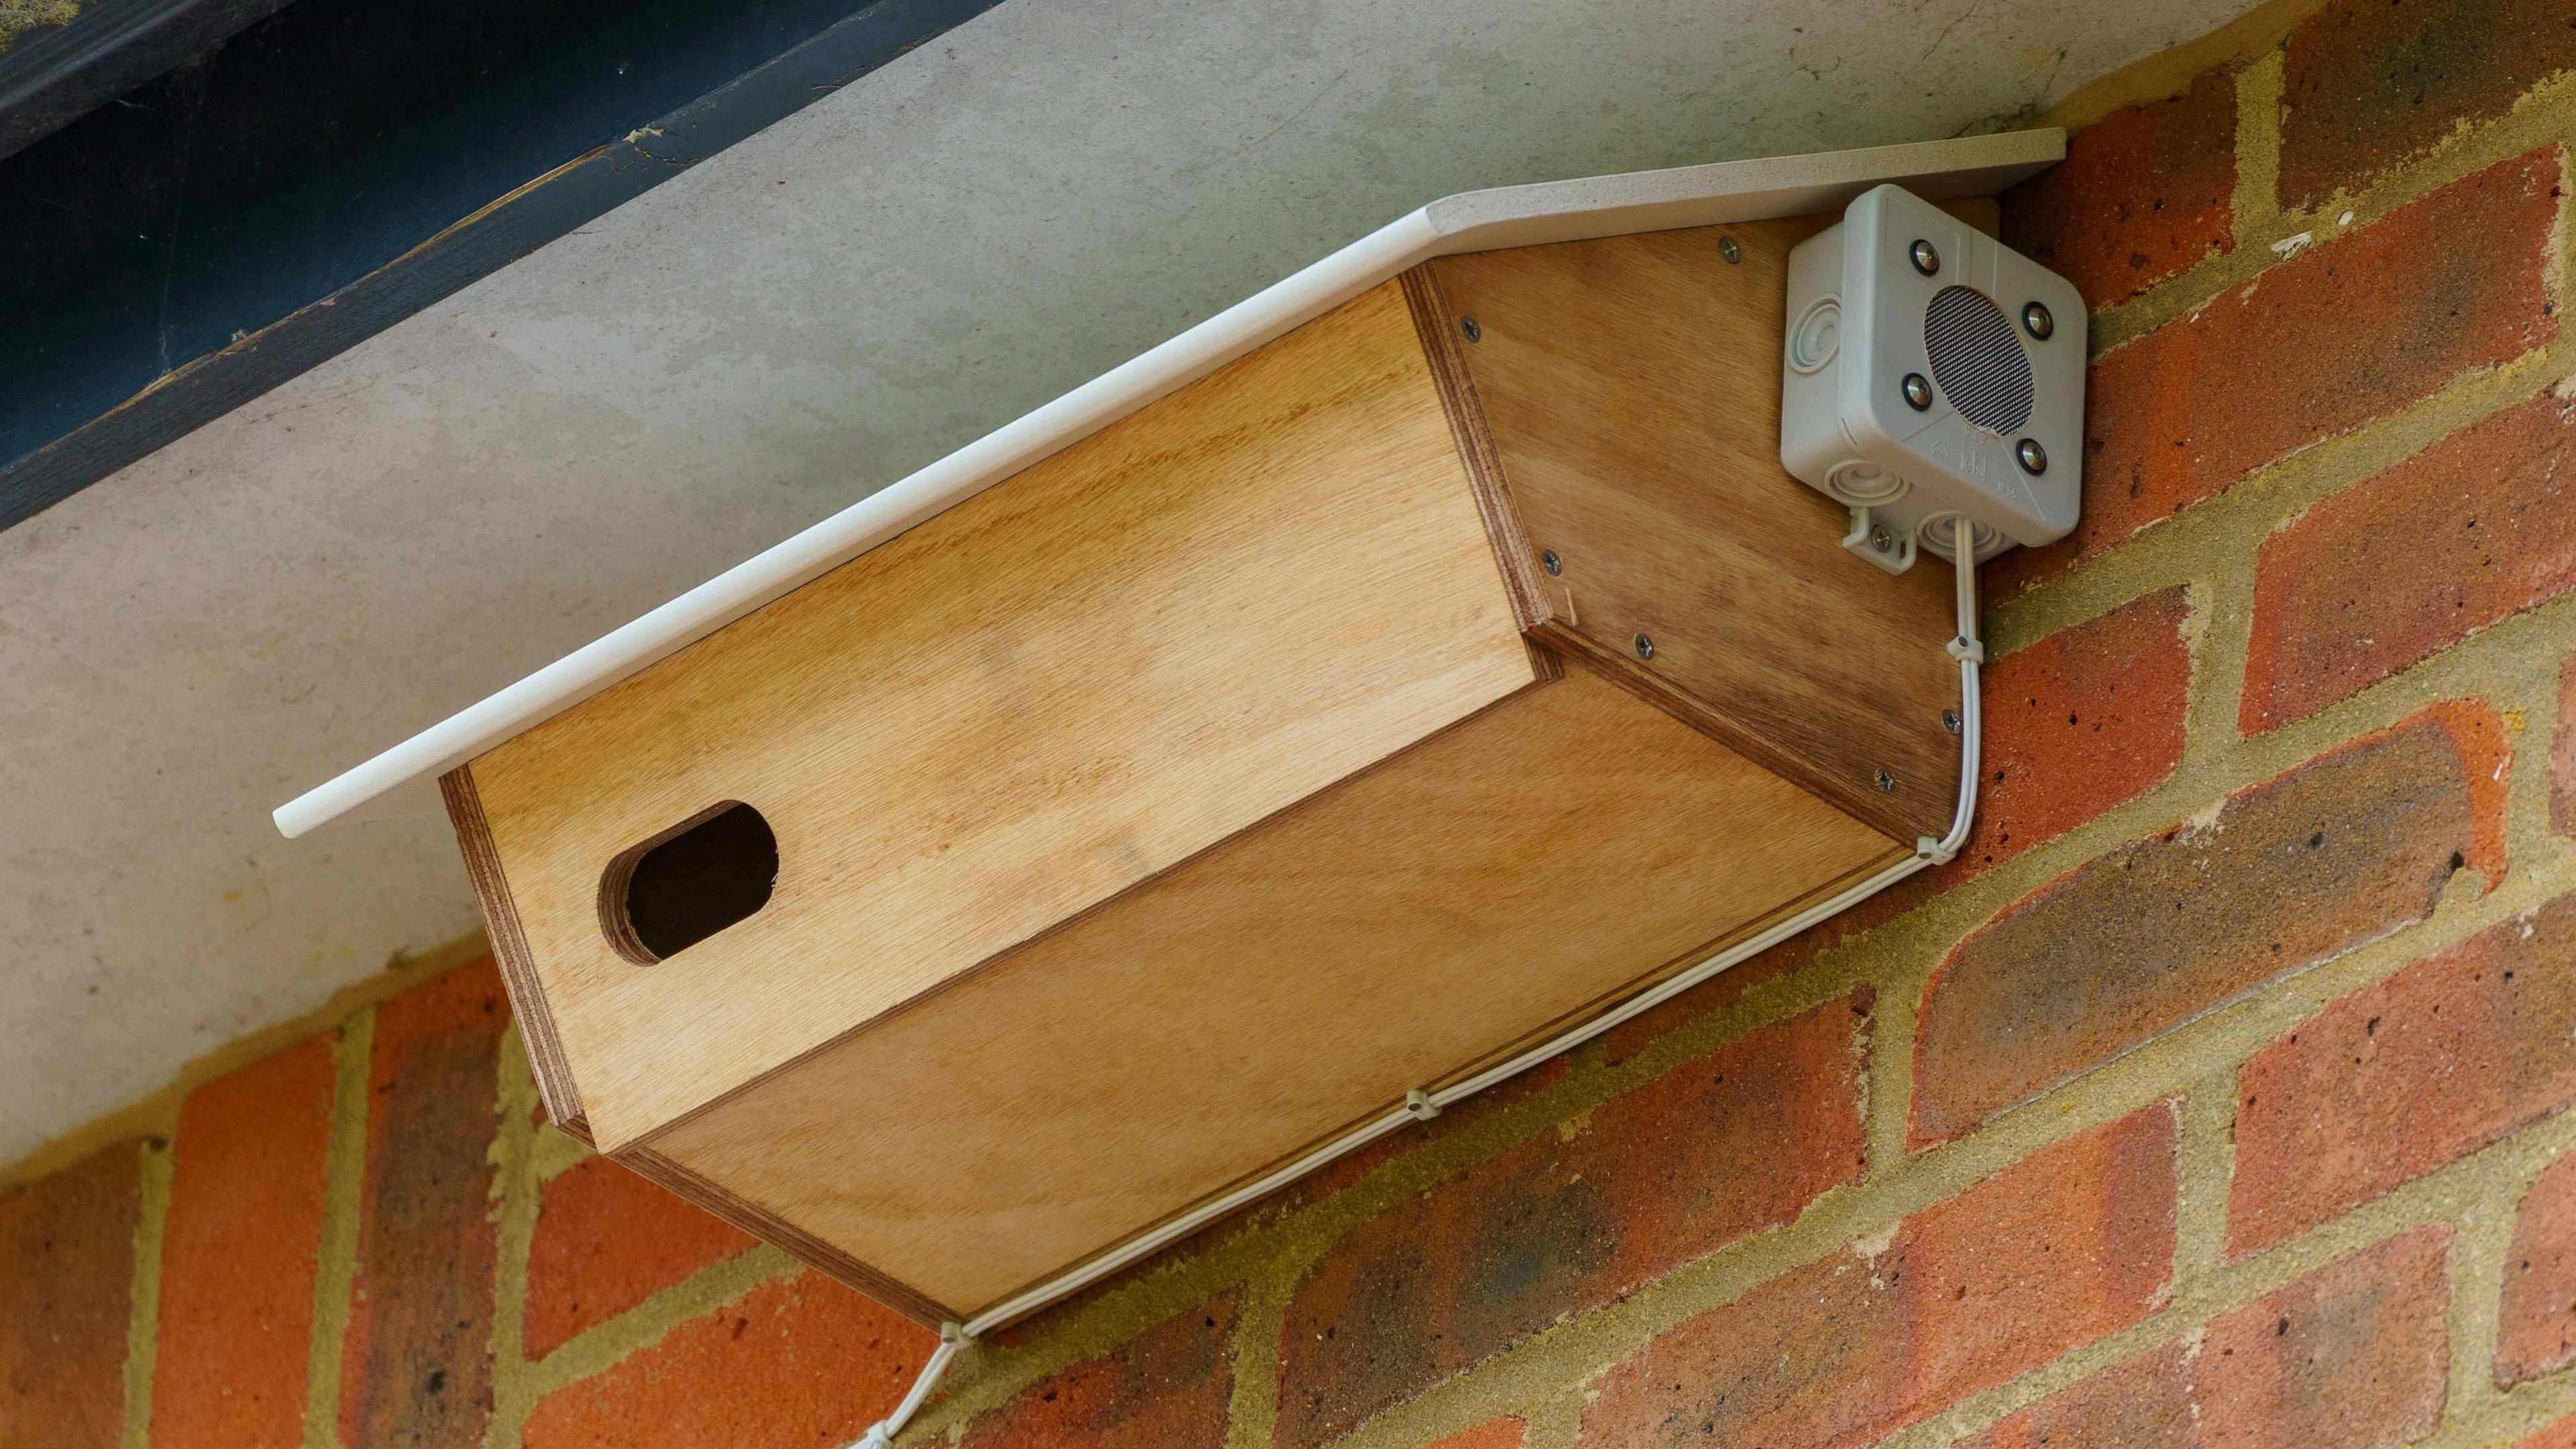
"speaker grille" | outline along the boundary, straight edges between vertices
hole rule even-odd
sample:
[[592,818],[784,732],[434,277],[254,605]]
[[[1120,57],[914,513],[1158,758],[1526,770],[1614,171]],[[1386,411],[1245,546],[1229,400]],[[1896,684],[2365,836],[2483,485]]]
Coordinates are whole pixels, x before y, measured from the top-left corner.
[[1925,316],[1925,342],[1933,377],[1952,406],[1970,423],[1998,434],[2015,432],[2028,420],[2034,403],[2033,371],[2012,323],[1988,296],[1970,287],[1953,285],[1936,294]]

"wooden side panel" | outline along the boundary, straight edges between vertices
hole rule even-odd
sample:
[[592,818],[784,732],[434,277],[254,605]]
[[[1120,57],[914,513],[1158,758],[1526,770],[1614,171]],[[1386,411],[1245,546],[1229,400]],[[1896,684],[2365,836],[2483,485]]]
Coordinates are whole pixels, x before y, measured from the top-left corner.
[[[1957,703],[1957,671],[1942,649],[1952,629],[1949,568],[1935,558],[1897,579],[1839,548],[1846,511],[1789,476],[1778,462],[1781,353],[1788,249],[1832,220],[1807,217],[1438,258],[1413,285],[1436,366],[1462,370],[1443,391],[1481,411],[1490,453],[1501,479],[1479,478],[1480,489],[1507,489],[1523,533],[1512,569],[1525,623],[1537,595],[1539,637],[1593,661],[1721,739],[1899,839],[1945,833],[1958,795],[1958,743],[1940,717]],[[1545,576],[1538,557],[1555,552],[1562,572]],[[1731,238],[1741,260],[1727,263],[1720,247]],[[1638,635],[1653,641],[1652,658],[1639,658]]]
[[1584,668],[1573,668],[1316,797],[650,1140],[651,1151],[924,1298],[972,1312],[1094,1254],[1396,1102],[1704,955],[1717,944],[1903,853],[1893,842]]
[[[1392,282],[917,528],[475,761],[470,770],[532,961],[598,1143],[611,1150],[696,1109],[1535,680],[1535,676],[1397,284]],[[602,930],[601,873],[618,853],[725,800],[759,809],[778,840],[776,890],[760,913],[650,966],[618,956]]]

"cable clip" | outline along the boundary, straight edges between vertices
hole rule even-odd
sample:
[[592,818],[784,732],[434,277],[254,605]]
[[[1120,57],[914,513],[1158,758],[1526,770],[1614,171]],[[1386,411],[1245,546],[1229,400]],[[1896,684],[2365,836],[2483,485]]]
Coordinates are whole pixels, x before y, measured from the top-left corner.
[[1959,662],[1972,662],[1982,665],[1987,661],[1983,641],[1955,635],[1945,646],[1950,657]]
[[1917,530],[1888,524],[1874,518],[1870,506],[1849,503],[1851,527],[1841,541],[1842,547],[1891,574],[1903,574],[1911,569],[1917,558]]
[[1403,1109],[1417,1121],[1427,1121],[1440,1115],[1442,1109],[1425,1089],[1416,1088],[1408,1091]]

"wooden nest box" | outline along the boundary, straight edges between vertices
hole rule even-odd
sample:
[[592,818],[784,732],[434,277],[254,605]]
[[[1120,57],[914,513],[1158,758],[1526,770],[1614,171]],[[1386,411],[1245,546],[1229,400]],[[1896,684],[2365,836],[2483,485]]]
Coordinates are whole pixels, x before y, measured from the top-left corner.
[[672,1190],[924,1321],[970,1320],[1438,1085],[1463,1079],[1906,857],[1950,827],[1961,783],[1949,569],[1892,576],[1839,547],[1845,511],[1782,471],[1778,430],[1786,254],[1864,187],[1891,180],[1991,221],[1982,197],[2058,158],[2062,136],[2034,133],[1471,193],[1426,208],[281,809],[288,833],[444,796],[554,1122]]

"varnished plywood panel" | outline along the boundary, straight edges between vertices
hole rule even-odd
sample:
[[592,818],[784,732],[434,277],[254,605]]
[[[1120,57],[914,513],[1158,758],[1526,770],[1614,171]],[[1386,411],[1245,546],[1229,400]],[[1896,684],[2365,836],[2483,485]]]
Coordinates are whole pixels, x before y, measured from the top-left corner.
[[952,1312],[971,1312],[1144,1229],[1422,1087],[1451,1078],[1548,1026],[1703,957],[1717,942],[1897,857],[1894,843],[1580,666],[1331,789],[650,1141],[651,1151]]
[[[1786,253],[1832,218],[1807,218],[1628,236],[1436,259],[1414,283],[1439,365],[1464,372],[1446,386],[1476,409],[1520,525],[1515,586],[1541,637],[1597,661],[1742,750],[1901,839],[1946,832],[1958,793],[1958,743],[1940,717],[1957,703],[1957,671],[1942,649],[1952,629],[1949,567],[1934,558],[1896,579],[1840,548],[1846,510],[1788,476],[1777,458]],[[1562,573],[1542,574],[1541,552],[1556,553]],[[1652,639],[1652,659],[1638,658],[1636,637]],[[1731,238],[1741,260],[1729,264],[1720,249]],[[1462,340],[1466,318],[1476,321],[1477,341]]]
[[[1392,282],[932,520],[473,762],[470,772],[532,963],[596,1141],[607,1150],[691,1111],[1533,680],[1534,674],[1398,288]],[[601,929],[601,873],[619,852],[728,799],[760,809],[778,838],[775,895],[757,915],[651,966],[620,958]]]

